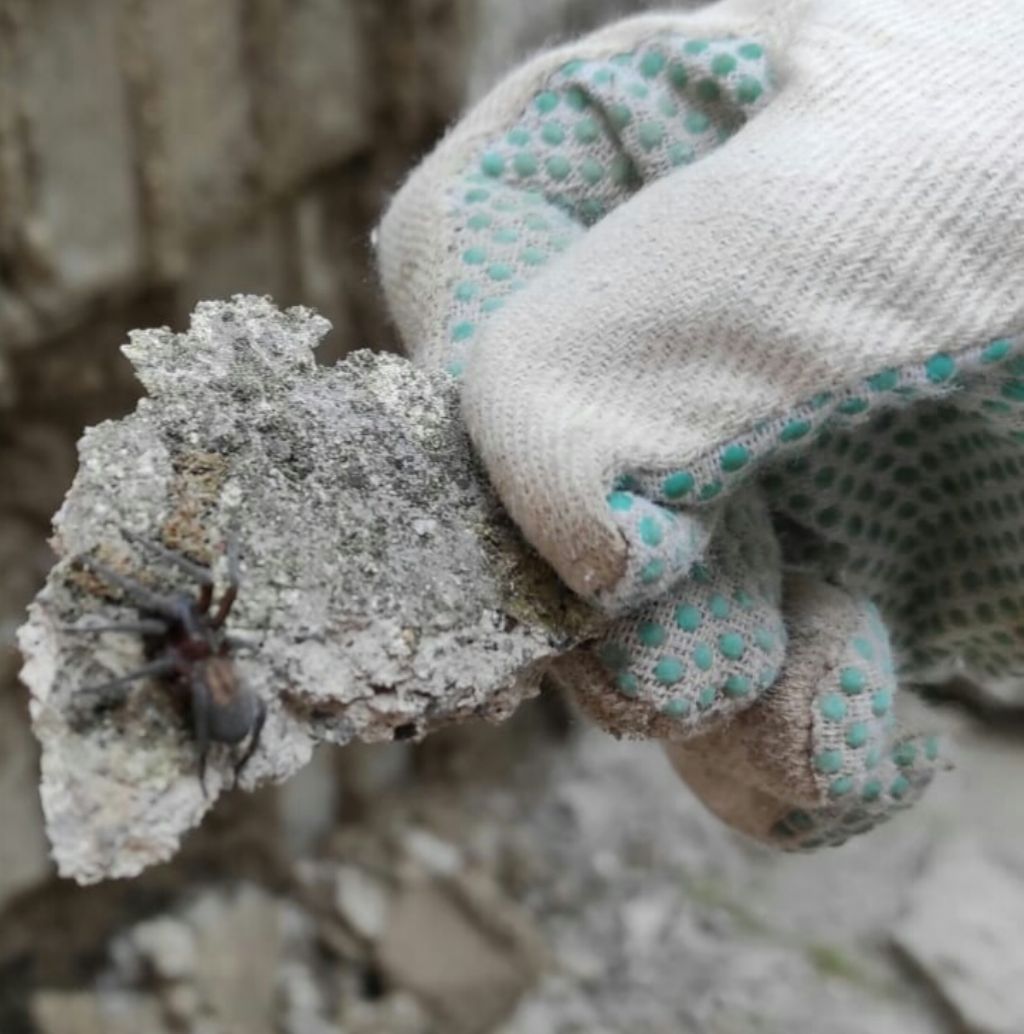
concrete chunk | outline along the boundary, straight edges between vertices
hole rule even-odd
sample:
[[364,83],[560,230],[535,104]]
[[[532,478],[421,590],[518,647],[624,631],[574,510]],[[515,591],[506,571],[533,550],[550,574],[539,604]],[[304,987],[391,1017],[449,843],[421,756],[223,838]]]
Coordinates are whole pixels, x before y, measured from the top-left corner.
[[79,472],[55,521],[58,562],[19,634],[35,732],[42,746],[42,801],[59,872],[83,882],[131,875],[174,854],[182,834],[196,824],[231,779],[231,755],[221,747],[212,752],[206,801],[196,778],[195,743],[165,684],[143,681],[111,703],[81,691],[132,670],[144,661],[139,638],[121,633],[70,634],[66,625],[131,619],[138,611],[73,562],[87,553],[163,592],[186,588],[179,573],[149,557],[121,535],[123,527],[213,564],[218,578],[224,577],[223,543],[232,534],[242,549],[242,589],[229,626],[257,647],[235,659],[240,677],[266,702],[269,715],[262,742],[243,778],[245,788],[284,779],[308,762],[315,744],[417,738],[437,726],[471,717],[505,718],[535,688],[537,665],[594,628],[595,615],[568,594],[503,516],[475,461],[460,421],[454,385],[445,376],[422,373],[398,357],[359,352],[333,368],[317,367],[311,352],[329,325],[307,309],[278,310],[266,299],[238,296],[232,302],[200,304],[187,335],[161,330],[134,333],[125,349],[149,395],[130,416],[89,429],[81,441]]

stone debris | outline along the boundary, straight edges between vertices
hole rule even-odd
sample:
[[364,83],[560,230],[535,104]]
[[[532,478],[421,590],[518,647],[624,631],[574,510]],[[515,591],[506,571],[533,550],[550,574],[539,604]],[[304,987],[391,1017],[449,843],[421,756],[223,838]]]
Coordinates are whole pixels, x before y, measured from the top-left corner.
[[22,714],[22,702],[11,692],[0,690],[0,909],[18,893],[44,880],[51,871],[47,842],[43,830],[36,787],[37,778],[36,753],[27,731],[27,717]]
[[992,860],[979,845],[964,841],[946,845],[930,862],[922,878],[910,889],[906,914],[892,932],[897,947],[920,968],[971,1034],[1021,1034],[1024,1022],[1024,880]]
[[190,980],[196,976],[197,956],[196,939],[191,927],[185,922],[168,916],[140,923],[132,932],[129,944],[134,953],[160,981],[170,982]]
[[280,843],[295,859],[310,854],[319,842],[326,838],[337,820],[339,804],[343,796],[337,771],[336,752],[330,746],[321,746],[314,751],[311,761],[278,789],[278,812],[281,829]]
[[390,902],[387,888],[380,880],[357,867],[342,865],[334,872],[334,903],[338,913],[356,934],[368,940],[375,940],[380,937],[386,927]]
[[[976,778],[934,796],[914,819],[824,855],[793,858],[750,846],[723,828],[678,782],[656,745],[619,743],[592,729],[557,730],[544,704],[532,701],[501,726],[465,722],[415,747],[414,776],[375,784],[371,809],[340,820],[333,834],[310,855],[292,860],[265,887],[239,880],[238,859],[227,852],[212,885],[182,868],[183,892],[107,938],[106,964],[95,974],[102,947],[91,944],[85,978],[97,1002],[75,1005],[102,1017],[112,1001],[131,1002],[158,1018],[137,1028],[149,1034],[260,1034],[237,990],[250,973],[272,1030],[288,1034],[611,1034],[805,1034],[953,1034],[953,1030],[1021,1030],[1016,1020],[969,1012],[944,988],[936,995],[920,961],[890,950],[894,931],[930,919],[924,939],[957,958],[983,1008],[1005,1001],[984,974],[1011,973],[1020,926],[1015,872],[1024,872],[1024,856],[1004,789],[1024,779],[1024,758],[1011,739],[997,758],[991,731],[966,742]],[[960,903],[989,894],[988,921],[1007,920],[989,943],[965,934]],[[74,1004],[53,987],[32,999],[32,1017],[66,1015]],[[954,825],[992,848],[967,853],[967,864],[948,841]],[[394,750],[383,743],[357,749],[364,758]],[[64,1034],[54,1019],[39,1034]]]
[[[208,1031],[212,1034],[276,1034],[275,1014],[279,1003],[278,982],[286,952],[291,908],[252,884],[240,883],[227,890],[210,890],[186,901],[175,913],[137,924],[116,938],[109,948],[110,966],[100,977],[100,998],[132,996],[150,987],[162,1018],[157,1026],[135,1028],[146,1032],[168,1030]],[[312,937],[310,921],[303,920],[302,941]]]
[[[107,959],[92,997],[39,995],[33,1006],[44,1034],[92,1034],[111,1004],[134,1002],[148,1010],[147,1034],[184,1031],[193,1034],[481,1034],[509,1015],[543,968],[543,944],[534,922],[483,872],[455,879],[430,874],[412,854],[391,847],[389,835],[362,830],[356,835],[385,868],[377,874],[332,856],[299,864],[299,884],[307,890],[280,898],[246,881],[185,894],[164,913],[123,930],[107,944]],[[339,915],[360,935],[343,941],[330,933]],[[317,888],[333,887],[333,894],[315,894]]]
[[459,850],[453,845],[427,830],[420,828],[412,828],[404,832],[403,845],[408,855],[433,875],[453,876],[463,867],[463,859]]
[[[448,1034],[448,1029],[437,1025],[426,1010],[412,995],[400,992],[387,995],[376,1001],[353,1001],[342,1014],[344,1034],[441,1034],[442,1030]],[[337,1034],[338,1028],[332,1028],[332,1034]]]
[[282,963],[278,973],[279,1009],[279,1022],[281,1034],[338,1034],[338,1026],[326,1017],[326,1010],[322,992],[310,968],[299,962],[289,960]]
[[175,853],[182,833],[197,824],[232,777],[228,752],[213,751],[206,800],[197,781],[194,743],[164,686],[144,682],[110,700],[82,692],[144,663],[138,636],[70,634],[66,626],[132,620],[138,611],[91,573],[74,566],[86,554],[159,590],[182,590],[183,577],[123,538],[124,528],[212,564],[221,583],[225,573],[224,543],[234,537],[242,554],[242,589],[229,626],[254,647],[238,654],[236,666],[246,685],[267,703],[268,719],[262,742],[242,781],[244,788],[285,779],[309,761],[315,744],[416,738],[441,725],[472,717],[504,718],[536,688],[538,665],[593,627],[596,619],[523,544],[486,485],[461,425],[451,379],[419,371],[398,357],[362,352],[331,368],[316,366],[312,351],[329,325],[306,308],[281,312],[264,298],[237,296],[232,302],[200,304],[185,335],[161,330],[134,333],[124,349],[148,393],[131,415],[88,429],[80,444],[80,470],[55,520],[53,545],[60,558],[19,633],[34,729],[42,747],[42,803],[59,873],[84,883],[135,874]]
[[436,880],[405,885],[394,900],[378,949],[381,968],[389,981],[412,992],[429,1004],[453,1034],[485,1034],[511,1010],[522,993],[537,977],[540,951],[521,921],[516,932],[497,924],[502,912],[482,905],[453,886]]
[[88,991],[69,991],[43,990],[32,997],[31,1014],[36,1029],[43,1034],[148,1034],[162,1034],[167,1031],[158,1002],[149,995],[137,993],[108,993],[98,994]]

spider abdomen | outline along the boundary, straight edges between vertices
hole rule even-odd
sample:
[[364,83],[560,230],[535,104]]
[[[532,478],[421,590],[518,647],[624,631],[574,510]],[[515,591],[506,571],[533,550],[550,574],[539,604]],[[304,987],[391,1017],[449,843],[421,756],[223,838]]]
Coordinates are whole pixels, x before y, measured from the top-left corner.
[[228,704],[210,707],[210,735],[213,740],[228,744],[240,743],[253,729],[257,715],[257,706],[253,697],[247,693],[239,693]]
[[211,740],[232,744],[242,741],[253,728],[257,707],[253,696],[244,690],[239,683],[232,663],[227,658],[213,657],[203,663],[203,681],[209,692],[209,728]]

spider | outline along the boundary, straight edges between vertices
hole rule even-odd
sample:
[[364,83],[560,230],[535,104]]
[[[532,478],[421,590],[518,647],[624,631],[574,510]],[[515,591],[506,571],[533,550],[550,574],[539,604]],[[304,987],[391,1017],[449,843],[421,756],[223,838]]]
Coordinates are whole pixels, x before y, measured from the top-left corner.
[[104,683],[88,687],[79,692],[96,693],[124,687],[146,677],[160,678],[187,701],[198,752],[198,777],[204,796],[208,795],[205,779],[207,757],[211,743],[240,744],[248,735],[249,744],[234,766],[235,783],[258,747],[267,714],[263,700],[240,683],[232,661],[231,649],[240,644],[225,632],[224,625],[237,596],[239,585],[238,556],[233,540],[228,547],[229,583],[211,615],[213,580],[210,570],[171,550],[123,530],[124,537],[152,555],[175,566],[200,584],[196,597],[186,593],[159,594],[89,557],[81,557],[79,562],[118,589],[140,609],[139,621],[86,627],[72,627],[70,631],[85,633],[118,632],[141,634],[148,663],[137,670]]

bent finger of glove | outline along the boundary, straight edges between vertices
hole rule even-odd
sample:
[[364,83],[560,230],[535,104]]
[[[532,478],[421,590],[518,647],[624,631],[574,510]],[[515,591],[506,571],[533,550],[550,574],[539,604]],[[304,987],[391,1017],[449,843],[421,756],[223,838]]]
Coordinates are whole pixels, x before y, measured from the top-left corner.
[[[851,835],[864,832],[917,801],[940,764],[938,738],[902,731],[896,721],[897,680],[888,638],[875,607],[840,590],[804,576],[790,576],[783,591],[785,658],[774,681],[741,698],[730,697],[725,680],[707,709],[638,705],[635,696],[622,705],[595,655],[575,658],[559,670],[560,681],[572,685],[585,709],[609,728],[641,730],[642,719],[623,715],[626,708],[648,711],[647,725],[665,741],[665,751],[677,771],[709,809],[740,832],[787,849],[809,849],[845,841]],[[692,690],[676,687],[675,700],[701,699],[706,684],[691,676]],[[658,690],[653,687],[638,692],[652,704]],[[630,633],[618,628],[616,638],[627,638]]]
[[775,682],[786,656],[787,634],[781,611],[781,561],[768,510],[757,491],[745,491],[724,507],[689,578],[676,584],[673,590],[629,615],[615,620],[601,639],[556,663],[556,678],[571,687],[587,711],[607,729],[621,736],[677,739],[692,736],[743,711]]

